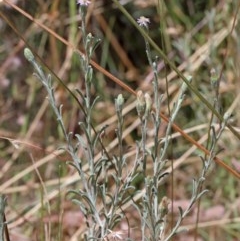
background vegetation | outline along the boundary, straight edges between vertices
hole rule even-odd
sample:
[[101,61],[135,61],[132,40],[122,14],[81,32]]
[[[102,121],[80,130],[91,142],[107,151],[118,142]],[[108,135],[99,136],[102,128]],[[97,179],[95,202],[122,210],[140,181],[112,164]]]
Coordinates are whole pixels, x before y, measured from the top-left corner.
[[[65,194],[69,189],[78,188],[80,184],[75,170],[65,163],[70,159],[62,150],[56,150],[64,144],[64,138],[57,125],[56,119],[48,104],[45,91],[33,75],[32,67],[23,57],[23,48],[27,45],[40,57],[44,70],[53,72],[72,90],[79,89],[84,91],[84,85],[78,56],[73,47],[83,51],[81,43],[81,32],[78,27],[80,21],[76,0],[62,1],[58,0],[50,1],[37,0],[33,1],[15,1],[3,0],[0,4],[0,119],[0,179],[0,193],[7,195],[8,205],[6,213],[11,240],[80,240],[83,224],[83,217],[77,206],[71,202],[71,196]],[[144,16],[150,18],[149,35],[183,74],[193,76],[193,84],[204,97],[213,103],[215,91],[211,86],[210,73],[213,68],[221,79],[219,89],[220,112],[222,116],[230,107],[232,112],[231,123],[238,130],[240,120],[238,111],[240,66],[239,16],[239,1],[196,0],[180,1],[159,1],[127,0],[121,2],[134,19]],[[94,56],[94,61],[135,90],[139,89],[151,93],[153,76],[146,57],[144,39],[138,31],[112,2],[96,0],[88,8],[87,23],[88,31],[103,39]],[[176,240],[213,240],[238,240],[240,214],[239,180],[219,165],[215,165],[208,177],[204,187],[210,190],[201,200],[201,205],[195,206],[182,225],[190,231],[177,235]],[[114,146],[116,122],[114,100],[120,92],[126,100],[124,125],[126,129],[124,141],[125,153],[132,153],[139,135],[136,110],[133,103],[134,97],[95,68],[94,88],[91,94],[101,96],[92,115],[97,128],[108,124],[104,138],[104,145],[112,144],[112,155],[116,151]],[[185,207],[190,200],[192,179],[200,174],[202,166],[199,156],[203,153],[173,130],[171,144],[167,157],[172,161],[174,169],[168,168],[174,174],[163,183],[158,194],[171,198],[169,224],[177,218],[178,206]],[[175,123],[206,147],[207,134],[212,112],[189,90]],[[160,93],[164,95],[162,110],[167,115],[172,108],[182,82],[174,71],[160,59],[159,70]],[[63,118],[68,130],[77,133],[81,132],[77,123],[84,117],[75,101],[57,79],[53,77],[58,104],[63,104]],[[239,172],[239,140],[226,128],[218,144],[218,157]],[[27,12],[35,19],[65,39],[68,44],[59,41],[56,37],[29,19],[14,6]],[[139,239],[137,214],[132,211],[130,219],[136,240]],[[162,121],[160,137],[164,137],[166,124]],[[119,230],[125,232],[126,228],[123,223]],[[197,235],[195,227],[198,222]]]

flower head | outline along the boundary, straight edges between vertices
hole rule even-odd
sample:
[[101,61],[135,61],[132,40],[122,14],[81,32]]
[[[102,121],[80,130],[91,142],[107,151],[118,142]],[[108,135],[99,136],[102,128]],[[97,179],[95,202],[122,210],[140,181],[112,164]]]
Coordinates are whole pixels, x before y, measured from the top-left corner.
[[89,0],[77,0],[77,4],[79,4],[81,6],[86,6],[86,7],[92,2]]
[[139,17],[137,20],[137,22],[141,28],[142,27],[148,28],[148,24],[150,23],[150,19],[143,16]]

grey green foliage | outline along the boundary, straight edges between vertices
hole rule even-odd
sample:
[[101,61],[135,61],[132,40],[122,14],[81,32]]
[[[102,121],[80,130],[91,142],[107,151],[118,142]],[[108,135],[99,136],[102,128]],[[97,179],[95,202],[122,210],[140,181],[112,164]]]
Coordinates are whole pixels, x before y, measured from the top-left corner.
[[[29,49],[25,49],[24,54],[33,66],[35,71],[35,75],[41,82],[47,91],[48,99],[64,135],[66,143],[65,150],[70,154],[72,161],[68,163],[75,167],[80,176],[82,185],[81,189],[69,191],[74,195],[74,201],[79,207],[85,218],[86,228],[84,235],[85,240],[106,240],[111,236],[117,240],[122,238],[121,234],[113,231],[117,224],[123,220],[127,219],[122,208],[127,202],[135,207],[139,214],[141,222],[141,235],[143,241],[169,240],[179,232],[181,223],[196,202],[206,191],[202,185],[215,155],[216,144],[227,122],[227,116],[217,132],[211,123],[209,135],[210,145],[210,155],[206,157],[201,157],[203,164],[202,172],[199,178],[195,178],[192,182],[192,196],[188,207],[184,210],[179,206],[179,218],[171,230],[167,233],[167,217],[169,213],[169,199],[159,195],[158,191],[163,178],[169,174],[165,172],[168,161],[167,155],[171,134],[171,128],[184,100],[185,93],[189,85],[184,82],[180,90],[179,95],[171,112],[163,141],[160,141],[158,135],[161,124],[160,116],[162,96],[159,92],[157,67],[158,57],[152,57],[149,41],[145,36],[147,58],[154,73],[153,88],[153,97],[148,93],[144,93],[140,90],[137,95],[136,109],[140,120],[141,136],[140,140],[136,142],[136,154],[134,162],[129,164],[123,150],[123,133],[124,119],[122,113],[125,99],[120,93],[115,100],[115,106],[117,118],[116,134],[118,141],[118,155],[110,155],[102,145],[100,137],[105,128],[104,126],[99,132],[94,131],[92,116],[98,97],[93,100],[91,95],[92,81],[94,75],[90,60],[100,41],[90,33],[87,33],[85,24],[86,6],[79,6],[82,23],[81,30],[86,55],[80,55],[80,61],[82,74],[85,78],[85,93],[78,92],[83,101],[84,119],[78,122],[83,134],[68,133],[65,127],[62,116],[62,104],[59,108],[56,104],[51,76],[44,73]],[[140,191],[132,184],[137,177],[141,177],[143,184],[142,195],[139,202],[134,201],[134,196]],[[153,144],[152,148],[147,148],[148,138],[147,133],[151,121],[154,131]],[[96,150],[98,145],[102,146],[101,156],[96,160]],[[84,157],[79,157],[79,149],[84,150]],[[82,165],[87,162],[88,170],[84,170]],[[151,171],[147,170],[147,164],[150,160]],[[147,24],[140,27],[147,32]],[[192,77],[184,77],[190,83]],[[114,190],[110,183],[114,182]]]

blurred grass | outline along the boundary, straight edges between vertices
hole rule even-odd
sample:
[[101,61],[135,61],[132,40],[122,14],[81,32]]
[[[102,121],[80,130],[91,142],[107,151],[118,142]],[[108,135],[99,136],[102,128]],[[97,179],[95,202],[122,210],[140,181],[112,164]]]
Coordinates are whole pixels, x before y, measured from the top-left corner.
[[[0,79],[0,135],[29,143],[29,146],[20,142],[18,150],[9,141],[1,140],[0,145],[1,184],[0,191],[8,195],[8,206],[7,218],[21,218],[26,209],[40,201],[44,191],[34,168],[17,180],[5,186],[8,181],[22,173],[27,168],[33,166],[32,159],[36,164],[63,144],[62,136],[56,127],[57,123],[45,99],[46,94],[32,73],[32,68],[23,57],[23,49],[25,45],[4,20],[0,18]],[[227,110],[239,93],[239,59],[240,47],[238,39],[240,27],[238,23],[231,36],[226,36],[219,46],[214,47],[214,43],[210,44],[208,53],[191,62],[191,57],[209,40],[217,33],[228,26],[230,20],[238,8],[238,1],[191,0],[187,1],[159,1],[159,6],[153,1],[135,0],[128,3],[125,7],[135,19],[142,15],[151,18],[149,34],[160,47],[168,54],[172,54],[171,59],[176,66],[186,63],[186,71],[193,76],[194,84],[207,99],[213,101],[213,92],[210,87],[209,73],[212,67],[216,68],[219,74],[223,66],[223,79],[220,86],[222,114]],[[102,38],[102,42],[94,57],[95,61],[135,89],[142,88],[151,92],[150,76],[152,71],[148,67],[143,38],[121,13],[112,5],[111,1],[95,1],[89,11],[88,22],[89,31]],[[85,91],[77,54],[35,25],[13,9],[8,7],[3,1],[0,6],[1,13],[8,17],[25,38],[27,42],[67,85],[72,91],[76,88]],[[70,226],[62,218],[62,214],[77,209],[74,205],[69,206],[65,196],[69,186],[59,193],[57,198],[50,200],[51,212],[46,211],[47,205],[42,203],[42,212],[32,213],[25,222],[12,227],[12,240],[17,237],[26,240],[42,240],[48,236],[43,229],[45,224],[52,231],[51,237],[63,236],[61,240],[73,240],[74,234],[81,224]],[[75,1],[17,1],[17,5],[73,44],[81,49],[81,34],[78,28],[79,22]],[[207,186],[210,191],[204,199],[203,210],[220,205],[224,206],[224,216],[217,219],[239,218],[239,181],[217,165],[210,175]],[[134,99],[100,73],[96,73],[94,95],[100,95],[101,99],[93,115],[95,124],[103,123],[114,115],[114,98],[122,91],[129,106]],[[188,93],[183,107],[176,121],[183,129],[207,124],[203,127],[190,134],[197,140],[206,134],[211,112],[191,93]],[[75,173],[66,163],[68,156],[55,157],[40,166],[39,170],[49,193],[55,190],[58,192],[60,186]],[[174,201],[189,200],[191,180],[201,169],[200,159],[196,157],[197,151],[187,159],[174,172]],[[70,131],[79,132],[77,124],[83,117],[77,105],[65,90],[56,83],[56,95],[59,103],[64,105],[64,120]],[[227,241],[236,239],[236,227],[234,223],[224,225],[220,224],[199,229],[199,240],[218,239],[225,236]],[[239,141],[227,132],[220,141],[221,158],[230,164],[233,159],[239,160]],[[178,159],[190,148],[189,143],[179,137],[172,141],[172,148],[169,152],[169,158]],[[167,103],[172,106],[181,82],[177,77],[169,78],[168,86],[169,98],[165,99],[163,110],[167,112]],[[166,76],[171,75],[171,71],[168,66],[161,69],[160,91],[166,95]],[[107,131],[106,143],[111,143],[115,137],[113,121]],[[136,128],[125,140],[127,146],[133,146],[138,132]],[[136,112],[131,110],[126,118],[125,124],[128,128],[136,118]],[[239,113],[235,111],[232,119],[234,126],[239,126]],[[171,185],[168,181],[164,186],[169,197]],[[52,219],[57,214],[57,221],[46,221],[48,216]],[[205,59],[199,65],[196,63],[201,57]],[[177,237],[183,240],[187,238],[184,234]],[[224,57],[227,52],[227,62],[223,65]],[[38,230],[39,220],[43,227]],[[75,185],[79,188],[78,184],[72,183],[71,188]],[[164,123],[161,131],[164,133]],[[235,210],[230,209],[233,204]]]

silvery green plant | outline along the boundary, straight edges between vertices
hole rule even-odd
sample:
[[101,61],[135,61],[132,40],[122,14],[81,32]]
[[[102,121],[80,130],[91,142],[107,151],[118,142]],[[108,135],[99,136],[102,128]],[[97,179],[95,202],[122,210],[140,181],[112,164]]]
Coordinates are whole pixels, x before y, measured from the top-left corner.
[[[34,67],[35,75],[41,82],[47,91],[48,99],[63,133],[66,143],[65,150],[70,154],[72,161],[68,163],[73,165],[79,174],[82,185],[80,189],[71,191],[75,196],[74,202],[78,204],[85,218],[86,228],[84,235],[84,240],[123,240],[122,234],[113,230],[121,220],[126,219],[122,207],[129,201],[138,210],[141,220],[141,232],[143,241],[169,240],[179,232],[182,221],[190,211],[195,202],[208,190],[201,190],[205,177],[214,159],[216,145],[227,122],[228,114],[224,117],[225,122],[220,125],[220,129],[216,132],[212,125],[209,134],[209,141],[211,138],[210,153],[209,157],[202,157],[203,163],[203,169],[199,178],[193,180],[192,189],[192,196],[188,207],[184,210],[179,206],[179,217],[175,225],[169,233],[167,233],[167,217],[169,213],[169,199],[165,197],[160,197],[158,191],[164,177],[168,175],[165,171],[167,161],[167,152],[170,140],[171,128],[183,102],[187,86],[184,82],[181,88],[178,98],[171,112],[164,139],[160,142],[158,135],[161,122],[160,116],[162,96],[159,92],[157,62],[157,58],[152,58],[149,42],[145,39],[148,62],[154,71],[153,88],[153,99],[149,94],[138,91],[136,105],[137,112],[141,125],[141,137],[137,144],[135,160],[129,164],[123,150],[123,131],[124,121],[123,114],[124,98],[120,93],[115,100],[115,105],[117,120],[116,136],[118,140],[118,155],[109,155],[101,141],[101,135],[105,127],[96,133],[92,123],[92,112],[99,97],[92,99],[91,92],[94,75],[90,60],[100,40],[87,32],[85,20],[87,9],[91,1],[83,0],[78,0],[80,14],[82,21],[81,27],[83,43],[85,50],[85,55],[80,55],[80,63],[85,82],[85,93],[77,91],[83,101],[84,119],[78,122],[83,134],[74,134],[68,132],[64,124],[62,116],[62,105],[58,107],[55,100],[54,90],[50,75],[46,75],[35,59],[34,55],[27,47],[24,51],[25,57]],[[135,178],[141,176],[144,184],[143,195],[138,205],[132,198],[137,191],[132,184]],[[154,134],[152,148],[147,148],[148,139],[147,134],[149,121],[153,122]],[[137,20],[142,29],[148,30],[149,19],[142,17]],[[97,145],[102,146],[101,157],[96,159]],[[147,170],[147,163],[151,160],[151,170]],[[80,147],[84,152],[84,156],[79,156]],[[87,171],[83,167],[86,162],[88,167]]]
[[[27,60],[33,65],[35,72],[35,76],[41,81],[47,92],[49,102],[52,108],[63,133],[67,144],[65,150],[70,154],[72,161],[68,163],[74,166],[78,172],[81,179],[82,187],[78,190],[70,190],[75,196],[74,200],[78,205],[85,218],[86,226],[86,231],[84,235],[84,240],[102,240],[111,237],[120,237],[120,234],[113,231],[114,228],[119,221],[125,218],[121,208],[123,204],[130,200],[131,196],[129,193],[134,193],[134,188],[131,183],[137,175],[137,171],[138,165],[137,161],[133,164],[130,170],[127,168],[126,157],[124,156],[122,140],[123,128],[123,117],[122,112],[124,104],[124,98],[120,93],[115,100],[116,111],[118,122],[116,130],[116,134],[118,141],[119,153],[111,158],[101,143],[101,134],[104,130],[104,128],[97,133],[92,124],[92,113],[95,104],[98,98],[92,99],[91,95],[91,91],[93,75],[93,70],[90,61],[91,57],[99,42],[98,38],[93,37],[91,33],[87,33],[86,28],[85,19],[88,5],[91,1],[79,0],[79,12],[81,16],[82,22],[81,28],[83,41],[83,45],[85,49],[85,55],[80,55],[80,62],[81,68],[85,81],[85,95],[80,91],[76,91],[81,97],[83,101],[83,111],[85,116],[84,120],[80,121],[79,125],[84,134],[83,135],[77,134],[74,137],[72,132],[68,133],[63,121],[62,114],[62,105],[58,107],[55,100],[54,89],[50,75],[46,75],[36,60],[30,49],[26,48],[24,54]],[[96,160],[96,149],[99,142],[103,149],[101,157]],[[84,151],[84,157],[79,157],[79,150],[81,147]],[[108,179],[114,180],[114,191]],[[87,161],[88,171],[83,170],[83,166]],[[123,170],[125,170],[125,175],[123,178]],[[109,173],[111,170],[111,176]]]
[[[138,158],[142,164],[142,170],[144,178],[144,191],[140,207],[135,205],[141,216],[141,222],[142,240],[156,241],[161,240],[168,241],[179,232],[182,231],[180,226],[182,221],[188,214],[191,210],[193,206],[207,190],[203,188],[203,184],[215,157],[215,150],[219,139],[227,123],[229,116],[228,112],[224,116],[224,122],[220,124],[220,129],[216,132],[211,119],[209,135],[210,149],[208,156],[200,157],[202,159],[203,165],[202,171],[199,178],[193,179],[192,186],[192,195],[188,207],[184,210],[179,206],[179,216],[175,225],[169,233],[166,232],[169,201],[168,197],[159,197],[158,190],[162,180],[165,175],[169,175],[165,171],[165,167],[168,160],[166,155],[168,150],[171,131],[171,128],[183,102],[187,88],[186,82],[182,84],[179,95],[170,114],[169,121],[166,130],[164,141],[160,142],[158,138],[158,134],[161,121],[160,115],[162,95],[159,94],[157,63],[157,57],[153,58],[152,59],[150,45],[147,39],[145,37],[146,52],[148,61],[154,73],[153,86],[154,99],[153,104],[154,108],[151,108],[152,103],[151,98],[148,94],[143,94],[141,90],[137,92],[137,110],[141,123],[141,133],[142,135],[140,143],[138,145],[139,150],[138,153],[143,153]],[[150,149],[146,149],[147,137],[147,123],[149,120],[150,112],[152,117],[154,132],[155,134],[153,147]],[[148,30],[148,25],[150,22],[148,18],[140,17],[137,22],[147,33]],[[211,82],[216,94],[219,93],[217,89],[219,85],[216,80],[216,76],[211,76]],[[151,161],[150,170],[146,171],[146,167],[147,155]],[[214,97],[215,106],[218,106],[218,94]],[[190,76],[186,79],[191,83],[193,77]]]

